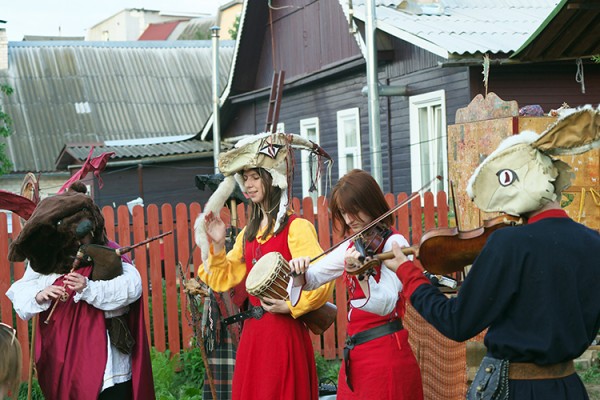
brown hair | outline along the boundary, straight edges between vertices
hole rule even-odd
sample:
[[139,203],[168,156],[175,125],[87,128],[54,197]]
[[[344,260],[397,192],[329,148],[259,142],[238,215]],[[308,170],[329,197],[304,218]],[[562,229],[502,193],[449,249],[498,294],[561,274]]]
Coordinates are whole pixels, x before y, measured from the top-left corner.
[[21,377],[22,363],[22,356],[20,343],[15,336],[14,328],[4,324],[0,324],[0,354],[3,354],[0,358],[0,394],[4,390],[16,399]]
[[[344,219],[342,214],[345,213],[357,216],[361,210],[374,220],[390,210],[389,206],[380,187],[373,177],[368,173],[362,170],[354,169],[339,179],[332,191],[331,197],[330,208],[334,225],[340,228],[342,236],[346,236],[350,229]],[[380,222],[387,227],[392,227],[394,220],[393,215],[389,215]]]
[[[250,202],[247,212],[247,224],[244,237],[246,241],[251,241],[255,239],[260,227],[263,214],[266,210],[268,222],[265,234],[270,233],[274,226],[279,209],[279,204],[281,200],[282,189],[272,185],[273,180],[271,175],[264,168],[253,168],[259,175],[261,179],[264,191],[264,197],[260,205]],[[278,231],[273,233],[279,233],[286,225],[290,215],[286,214],[280,224]]]

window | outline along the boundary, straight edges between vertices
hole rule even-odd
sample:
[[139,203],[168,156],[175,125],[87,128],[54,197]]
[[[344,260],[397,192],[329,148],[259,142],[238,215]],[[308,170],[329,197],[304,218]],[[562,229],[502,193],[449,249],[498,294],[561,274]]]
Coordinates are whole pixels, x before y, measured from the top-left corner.
[[352,109],[342,110],[337,112],[338,155],[339,173],[339,177],[341,177],[351,170],[357,168],[362,168],[361,153],[360,127],[359,110],[357,107]]
[[[318,196],[322,193],[320,178],[316,185],[316,190],[310,191],[316,173],[319,166],[316,158],[310,156],[311,152],[301,151],[302,175],[302,188],[303,198],[307,197],[311,197],[316,210]],[[319,144],[319,122],[318,118],[309,118],[307,119],[300,120],[300,135],[304,138]]]
[[409,97],[410,120],[411,166],[412,190],[415,192],[440,174],[443,179],[431,186],[430,190],[434,193],[441,191],[447,191],[448,172],[447,161],[447,148],[445,94],[444,90]]

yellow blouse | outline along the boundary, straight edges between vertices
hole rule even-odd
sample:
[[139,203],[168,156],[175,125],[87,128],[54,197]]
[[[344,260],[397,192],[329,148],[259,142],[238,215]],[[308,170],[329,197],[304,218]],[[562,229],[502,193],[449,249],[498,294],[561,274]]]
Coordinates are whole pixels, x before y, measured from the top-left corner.
[[[206,273],[202,264],[198,269],[198,277],[216,292],[223,292],[229,290],[241,282],[246,274],[246,264],[243,260],[243,253],[244,229],[238,234],[233,249],[226,254],[224,250],[217,254],[213,254],[213,248],[211,244],[208,261],[210,265],[210,273]],[[307,220],[300,218],[296,218],[291,223],[288,235],[288,245],[293,258],[308,256],[312,258],[322,253],[314,226]],[[292,316],[296,318],[323,305],[331,296],[333,289],[333,282],[330,282],[312,291],[303,291],[298,304],[293,308],[288,300]],[[258,232],[257,239],[262,245],[273,235],[269,235],[265,238],[259,238],[262,232]]]

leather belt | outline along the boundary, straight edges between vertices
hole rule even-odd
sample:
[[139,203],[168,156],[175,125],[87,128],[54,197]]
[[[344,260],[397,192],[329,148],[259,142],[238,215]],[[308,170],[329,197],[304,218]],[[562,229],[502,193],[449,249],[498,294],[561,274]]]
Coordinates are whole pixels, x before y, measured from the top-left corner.
[[264,315],[264,309],[260,306],[251,306],[248,310],[234,315],[222,320],[225,325],[229,325],[236,322],[240,322],[250,318],[259,319]]
[[509,373],[508,378],[515,380],[529,380],[552,379],[557,379],[572,375],[575,371],[574,362],[572,360],[564,362],[548,365],[539,365],[532,363],[527,363],[509,362]]
[[394,333],[403,329],[402,321],[399,318],[390,322],[358,333],[347,338],[345,342],[344,353],[344,360],[346,376],[346,382],[351,391],[354,391],[350,380],[350,351],[356,346],[381,337]]
[[348,337],[345,342],[345,347],[351,349],[352,349],[356,346],[389,334],[399,331],[403,328],[401,320],[397,319],[391,322],[358,333],[354,335]]

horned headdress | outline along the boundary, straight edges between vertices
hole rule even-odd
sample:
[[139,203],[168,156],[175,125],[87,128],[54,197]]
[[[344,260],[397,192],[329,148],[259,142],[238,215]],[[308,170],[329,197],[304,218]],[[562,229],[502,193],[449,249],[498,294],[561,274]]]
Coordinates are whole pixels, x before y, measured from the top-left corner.
[[283,189],[275,224],[274,231],[278,230],[280,223],[286,214],[288,208],[294,172],[294,149],[307,150],[313,156],[318,158],[318,167],[314,174],[317,180],[325,164],[331,169],[332,159],[319,145],[298,135],[283,133],[262,133],[240,140],[233,149],[220,155],[218,162],[219,169],[225,178],[207,202],[203,213],[199,215],[194,224],[195,234],[195,240],[201,250],[205,270],[208,271],[209,267],[207,263],[209,251],[209,245],[205,230],[204,216],[210,212],[218,214],[233,191],[237,182],[244,193],[245,191],[242,175],[244,170],[256,168],[263,168],[272,176],[273,186]]

